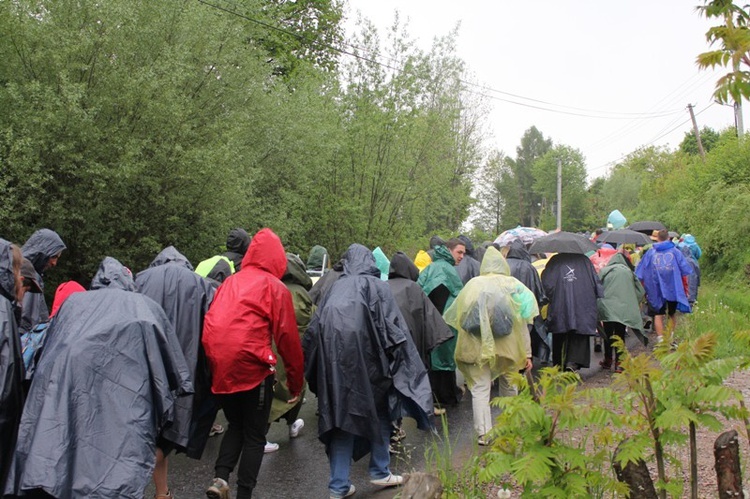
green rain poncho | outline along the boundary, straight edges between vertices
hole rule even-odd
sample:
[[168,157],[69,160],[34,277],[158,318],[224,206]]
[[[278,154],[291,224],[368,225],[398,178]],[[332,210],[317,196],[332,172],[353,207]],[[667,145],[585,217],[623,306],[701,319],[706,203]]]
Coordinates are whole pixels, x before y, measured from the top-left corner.
[[380,277],[382,281],[387,281],[390,267],[390,261],[380,247],[376,247],[372,252],[376,262],[376,266],[377,266],[381,273]]
[[470,388],[474,386],[475,379],[483,366],[489,365],[493,380],[502,374],[517,371],[523,368],[531,350],[528,326],[539,313],[535,295],[518,280],[510,275],[510,267],[497,249],[491,247],[486,250],[480,269],[480,275],[467,283],[452,304],[444,313],[444,318],[448,324],[458,331],[455,359]]
[[[442,313],[452,304],[462,288],[463,284],[455,268],[455,261],[451,253],[446,246],[440,245],[434,248],[434,261],[421,272],[417,282],[426,294]],[[433,349],[431,353],[431,369],[437,371],[455,371],[456,367],[454,357],[456,339],[454,337]],[[437,305],[431,294],[441,295],[440,301],[445,298],[444,305]]]

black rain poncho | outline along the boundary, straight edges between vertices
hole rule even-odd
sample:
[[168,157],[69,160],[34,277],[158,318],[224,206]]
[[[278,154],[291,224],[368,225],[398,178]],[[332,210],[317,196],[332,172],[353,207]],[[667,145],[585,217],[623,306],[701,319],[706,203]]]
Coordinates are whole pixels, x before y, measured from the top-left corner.
[[430,365],[430,352],[438,345],[453,338],[454,334],[443,319],[440,313],[417,283],[420,271],[405,253],[397,252],[390,261],[390,270],[388,283],[401,312],[405,320],[424,365],[428,370]]
[[475,253],[473,244],[469,237],[461,235],[457,238],[465,244],[466,253],[462,259],[456,267],[456,270],[461,280],[464,285],[471,279],[480,275],[480,263],[475,257]]
[[598,317],[597,299],[604,296],[602,285],[592,263],[585,255],[577,254],[559,253],[550,258],[541,276],[545,293],[549,300],[547,323],[550,332],[557,334],[573,331],[580,335],[595,335],[597,331]]
[[13,273],[11,243],[0,238],[0,492],[2,488],[10,466],[23,406],[23,397],[22,384],[24,377],[23,363],[19,336],[14,312],[15,288],[15,277]]
[[433,410],[432,395],[427,373],[387,283],[380,280],[380,274],[371,251],[359,244],[354,244],[347,250],[343,274],[320,304],[304,337],[305,373],[310,389],[318,396],[319,418],[318,438],[327,445],[332,431],[338,428],[359,437],[355,446],[355,461],[369,452],[369,441],[382,442],[379,427],[379,416],[388,416],[393,421],[402,416],[414,417],[420,430],[432,428],[431,414]]
[[335,263],[331,270],[318,279],[318,280],[312,287],[309,292],[311,298],[314,305],[319,305],[320,303],[330,290],[333,285],[343,273],[343,261],[341,260]]
[[[43,273],[50,259],[67,248],[59,236],[55,231],[48,229],[39,229],[31,235],[22,248],[22,255],[32,263],[37,274],[36,281],[44,292]],[[18,328],[23,332],[30,331],[36,325],[49,319],[49,311],[43,293],[25,293],[23,301],[22,318]]]
[[44,353],[37,368],[22,416],[17,444],[5,493],[20,495],[25,491],[40,488],[58,499],[79,498],[125,498],[142,499],[155,464],[155,442],[160,429],[170,423],[175,395],[193,391],[187,368],[169,320],[160,306],[148,297],[134,292],[134,284],[129,271],[113,258],[108,257],[103,262],[92,284],[93,291],[71,294],[57,313],[49,331]]
[[179,450],[187,451],[188,456],[197,459],[201,458],[217,409],[210,391],[211,382],[210,373],[201,342],[204,316],[208,309],[214,294],[214,288],[209,282],[193,272],[192,264],[175,248],[170,245],[158,255],[147,269],[137,274],[136,282],[139,292],[149,297],[162,306],[172,324],[193,381],[195,394],[176,398],[173,424],[162,431],[162,437],[178,445]]

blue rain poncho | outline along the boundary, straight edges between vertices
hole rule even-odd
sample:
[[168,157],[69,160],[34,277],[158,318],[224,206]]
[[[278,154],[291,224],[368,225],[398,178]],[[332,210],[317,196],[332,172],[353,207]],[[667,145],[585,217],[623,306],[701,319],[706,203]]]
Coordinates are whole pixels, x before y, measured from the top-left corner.
[[677,302],[677,310],[683,313],[691,313],[691,308],[682,281],[682,276],[691,275],[694,271],[679,249],[670,241],[665,241],[656,244],[643,256],[636,269],[636,275],[642,282],[646,292],[646,296],[649,304],[654,310],[660,310],[667,301]]
[[[470,388],[474,386],[475,380],[485,365],[489,365],[493,379],[502,374],[520,370],[524,367],[527,357],[531,356],[530,336],[527,325],[532,323],[535,316],[540,315],[535,295],[518,280],[510,275],[510,267],[497,249],[490,247],[485,254],[480,269],[480,275],[467,283],[443,315],[446,322],[458,331],[455,359]],[[479,328],[475,324],[478,316]]]

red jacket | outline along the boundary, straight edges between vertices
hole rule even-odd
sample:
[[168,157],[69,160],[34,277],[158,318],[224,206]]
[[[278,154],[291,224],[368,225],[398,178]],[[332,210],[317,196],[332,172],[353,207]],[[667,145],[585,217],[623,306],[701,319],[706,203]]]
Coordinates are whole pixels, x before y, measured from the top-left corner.
[[218,289],[210,308],[205,317],[202,341],[212,374],[212,391],[216,394],[227,394],[251,390],[256,387],[268,376],[274,372],[277,360],[271,347],[273,339],[286,368],[288,389],[294,397],[302,390],[304,362],[291,294],[281,280],[287,266],[286,254],[279,237],[267,227],[256,234],[242,261],[241,270],[228,278]]

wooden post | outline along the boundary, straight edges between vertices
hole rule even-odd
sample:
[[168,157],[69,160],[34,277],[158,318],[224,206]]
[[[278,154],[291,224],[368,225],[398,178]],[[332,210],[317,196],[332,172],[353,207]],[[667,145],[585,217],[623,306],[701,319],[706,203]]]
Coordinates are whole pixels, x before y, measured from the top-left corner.
[[617,457],[620,451],[619,444],[613,456],[613,464],[618,480],[628,485],[630,492],[630,497],[644,499],[659,499],[647,467],[644,461],[640,460],[636,462],[628,462],[623,469],[618,461]]
[[744,498],[740,464],[740,455],[738,439],[738,434],[736,430],[732,430],[723,433],[717,438],[714,445],[715,465],[715,469],[717,473],[718,495],[719,499],[729,499]]

